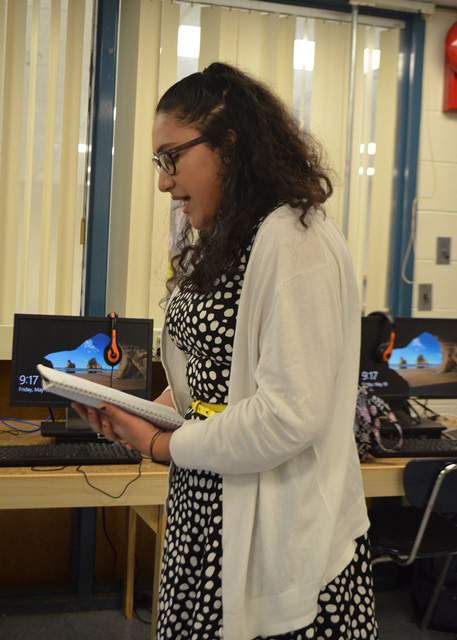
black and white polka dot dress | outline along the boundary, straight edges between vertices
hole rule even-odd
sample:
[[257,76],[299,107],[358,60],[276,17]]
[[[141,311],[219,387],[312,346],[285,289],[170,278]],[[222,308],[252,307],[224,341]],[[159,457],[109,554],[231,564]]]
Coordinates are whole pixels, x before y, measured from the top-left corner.
[[[223,637],[223,620],[221,574],[222,562],[222,477],[212,472],[179,468],[175,466],[170,488],[159,600],[159,610],[156,640],[217,640]],[[224,275],[217,282],[217,289],[212,295],[206,295],[181,291],[171,301],[167,314],[167,327],[171,338],[187,355],[187,378],[192,397],[209,403],[226,404],[228,399],[230,369],[238,305],[245,270],[252,244],[240,256],[240,272],[230,281]],[[319,600],[319,611],[314,623],[305,628],[275,637],[258,637],[252,640],[290,640],[321,639],[350,640],[361,638],[377,640],[368,545],[364,538],[357,541],[357,551],[353,560],[340,575],[321,592]],[[185,418],[205,419],[190,408]]]

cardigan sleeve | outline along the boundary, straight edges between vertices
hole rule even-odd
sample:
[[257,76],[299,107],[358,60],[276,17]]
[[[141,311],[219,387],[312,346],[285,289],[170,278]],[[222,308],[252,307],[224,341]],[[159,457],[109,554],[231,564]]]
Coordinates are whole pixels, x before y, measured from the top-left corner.
[[276,467],[322,438],[327,427],[333,392],[343,355],[344,344],[341,316],[341,291],[333,270],[328,263],[322,262],[295,273],[276,290],[259,334],[259,355],[254,372],[256,392],[204,421],[187,421],[171,438],[170,449],[173,462],[182,467],[208,470],[223,474],[259,472]]

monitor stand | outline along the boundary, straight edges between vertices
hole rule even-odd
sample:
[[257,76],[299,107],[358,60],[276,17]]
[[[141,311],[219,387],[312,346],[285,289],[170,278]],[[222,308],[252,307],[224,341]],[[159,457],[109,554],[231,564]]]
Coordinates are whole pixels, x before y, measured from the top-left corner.
[[66,417],[65,421],[52,422],[50,421],[42,422],[40,431],[43,437],[48,437],[55,438],[56,443],[73,442],[109,442],[106,438],[93,431],[90,427],[87,422],[80,417],[75,410],[70,407],[66,409]]
[[[413,438],[423,437],[428,438],[439,438],[441,434],[445,429],[443,425],[436,421],[426,417],[417,417],[411,410],[408,399],[395,399],[388,402],[402,428],[403,436]],[[390,428],[396,436],[396,431],[394,427],[383,427],[382,430],[384,435],[388,436]]]

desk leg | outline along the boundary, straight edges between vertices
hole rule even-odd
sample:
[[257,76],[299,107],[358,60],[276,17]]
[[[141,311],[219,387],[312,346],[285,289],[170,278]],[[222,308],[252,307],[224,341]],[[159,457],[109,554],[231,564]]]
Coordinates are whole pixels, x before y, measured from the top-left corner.
[[124,590],[124,614],[127,619],[132,619],[133,615],[134,589],[135,565],[135,553],[136,537],[137,515],[133,508],[129,506],[128,511],[127,536],[127,551],[125,575]]
[[75,519],[74,524],[74,548],[73,579],[74,586],[77,593],[81,598],[91,598],[93,591],[93,587],[95,560],[97,517],[97,507],[85,507],[74,509],[74,515]]
[[154,559],[153,591],[152,608],[151,640],[155,640],[155,636],[158,617],[159,592],[162,558],[166,521],[165,506],[158,506],[158,519],[156,537]]

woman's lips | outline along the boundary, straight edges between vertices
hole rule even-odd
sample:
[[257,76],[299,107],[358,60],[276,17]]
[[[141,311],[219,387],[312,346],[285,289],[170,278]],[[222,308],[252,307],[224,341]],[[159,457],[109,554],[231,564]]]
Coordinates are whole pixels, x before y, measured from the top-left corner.
[[182,208],[181,209],[182,213],[187,214],[188,205],[190,200],[190,197],[186,197],[181,199],[182,204]]

